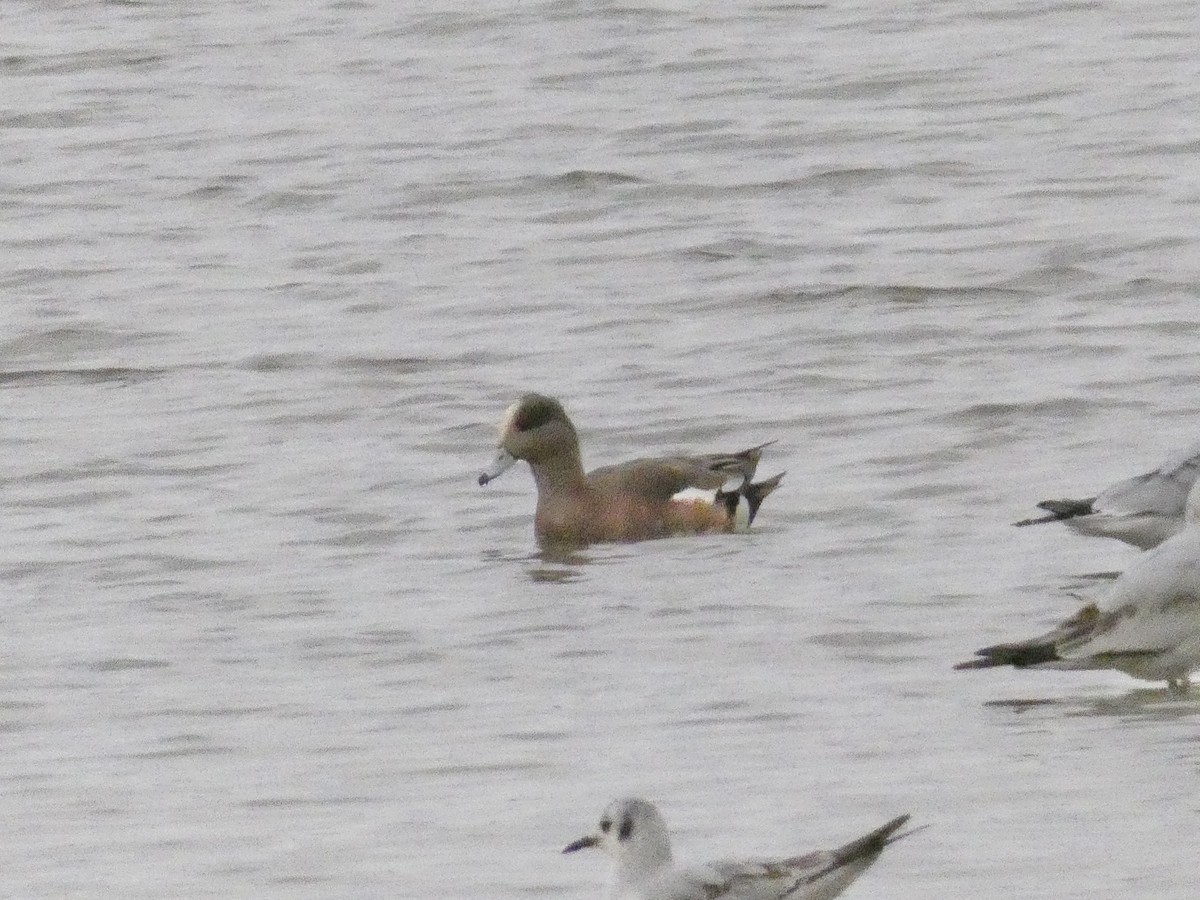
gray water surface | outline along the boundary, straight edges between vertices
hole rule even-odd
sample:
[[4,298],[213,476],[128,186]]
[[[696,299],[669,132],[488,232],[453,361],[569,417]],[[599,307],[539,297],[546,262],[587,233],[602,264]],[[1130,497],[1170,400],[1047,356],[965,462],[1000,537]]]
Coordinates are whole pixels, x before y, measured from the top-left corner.
[[[4,540],[0,542],[0,893],[17,898],[596,898],[604,860],[558,854],[616,794],[641,793],[661,804],[684,858],[795,852],[842,842],[904,811],[933,827],[892,849],[846,896],[1194,900],[1200,704],[1111,673],[951,672],[976,647],[1050,626],[1137,556],[1134,549],[1053,529],[1011,529],[1044,496],[1086,496],[1196,440],[1200,278],[1200,19],[1191,3],[619,3],[6,3],[0,35],[0,442]],[[475,485],[505,406],[530,388],[560,395],[579,424],[589,465],[678,450],[733,450],[775,438],[760,471],[789,471],[752,534],[594,547],[567,561],[538,558],[532,535],[533,483],[522,465],[485,490]]]

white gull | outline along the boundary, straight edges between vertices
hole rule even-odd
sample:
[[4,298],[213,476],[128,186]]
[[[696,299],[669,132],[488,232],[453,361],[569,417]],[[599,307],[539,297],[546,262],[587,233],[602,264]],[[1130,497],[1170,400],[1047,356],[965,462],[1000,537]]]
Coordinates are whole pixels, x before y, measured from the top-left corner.
[[612,900],[812,900],[828,900],[838,895],[879,856],[885,846],[919,829],[897,834],[910,816],[902,815],[860,838],[834,850],[816,851],[797,857],[720,861],[692,867],[674,867],[668,831],[664,820],[654,804],[639,798],[623,798],[612,801],[602,814],[597,831],[566,846],[564,854],[596,846],[614,859],[608,898]]

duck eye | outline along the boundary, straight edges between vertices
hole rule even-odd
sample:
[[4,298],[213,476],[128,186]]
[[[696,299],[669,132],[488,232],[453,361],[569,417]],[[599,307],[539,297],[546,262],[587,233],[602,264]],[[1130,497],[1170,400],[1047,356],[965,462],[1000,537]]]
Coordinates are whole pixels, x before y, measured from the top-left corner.
[[603,833],[607,833],[610,831],[612,824],[609,819],[603,819],[600,823],[600,828]]
[[631,816],[625,816],[622,821],[619,832],[619,839],[626,840],[630,837],[633,829],[633,822]]

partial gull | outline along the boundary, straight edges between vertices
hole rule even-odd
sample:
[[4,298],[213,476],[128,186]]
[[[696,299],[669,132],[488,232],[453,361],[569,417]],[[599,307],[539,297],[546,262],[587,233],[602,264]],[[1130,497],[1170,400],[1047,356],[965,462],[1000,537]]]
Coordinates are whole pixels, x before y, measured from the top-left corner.
[[1143,549],[1153,548],[1179,532],[1183,526],[1184,509],[1188,494],[1200,473],[1200,442],[1170,457],[1158,469],[1113,484],[1095,497],[1078,500],[1046,500],[1036,504],[1050,515],[1022,520],[1013,524],[1021,526],[1061,521],[1082,534],[1115,538]]
[[1145,681],[1166,681],[1173,691],[1186,691],[1190,674],[1200,668],[1200,481],[1188,493],[1181,531],[1142,555],[1111,584],[1100,601],[1086,605],[1077,614],[1042,636],[1021,642],[995,645],[976,651],[977,658],[955,666],[961,670],[1009,665],[1019,668],[1067,669],[1115,669]]

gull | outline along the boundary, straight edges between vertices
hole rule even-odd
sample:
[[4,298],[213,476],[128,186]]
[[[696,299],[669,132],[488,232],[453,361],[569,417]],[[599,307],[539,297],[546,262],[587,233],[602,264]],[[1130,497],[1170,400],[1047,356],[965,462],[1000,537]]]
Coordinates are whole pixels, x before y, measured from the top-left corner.
[[1082,534],[1115,538],[1144,550],[1155,547],[1181,530],[1186,499],[1200,472],[1200,442],[1170,457],[1157,469],[1113,484],[1095,497],[1078,500],[1067,499],[1042,501],[1036,505],[1050,513],[1046,516],[1022,520],[1013,524],[1021,526],[1061,521]]
[[957,665],[958,670],[1010,665],[1019,668],[1072,669],[1116,669],[1141,680],[1166,681],[1170,689],[1181,693],[1189,687],[1189,675],[1200,667],[1200,481],[1188,493],[1182,530],[1142,555],[1111,584],[1100,602],[1090,603],[1053,630],[1030,640],[987,647],[977,651],[975,659]]
[[920,829],[896,833],[911,817],[902,815],[860,838],[833,850],[817,851],[791,858],[730,860],[689,867],[674,867],[667,827],[658,809],[647,800],[635,798],[623,798],[612,801],[603,811],[597,831],[566,846],[563,854],[595,846],[613,857],[612,876],[608,896],[609,900],[812,900],[828,900],[838,895],[879,856],[885,846]]

